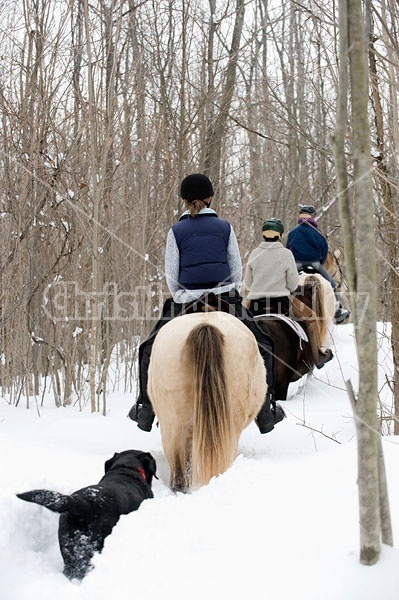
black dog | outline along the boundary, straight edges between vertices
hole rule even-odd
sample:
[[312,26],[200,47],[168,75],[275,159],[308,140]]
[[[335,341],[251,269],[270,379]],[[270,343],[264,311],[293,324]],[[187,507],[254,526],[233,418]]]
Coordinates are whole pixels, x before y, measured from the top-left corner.
[[151,488],[152,479],[156,472],[156,462],[150,453],[134,450],[129,450],[119,453],[115,453],[113,457],[105,462],[105,474],[98,484],[83,488],[70,495],[64,495],[54,491],[38,490],[17,494],[20,499],[42,505],[55,512],[61,513],[58,533],[60,549],[64,562],[64,574],[69,578],[82,579],[91,567],[90,562],[95,552],[101,552],[105,540],[122,514],[127,514],[138,509],[143,500],[154,497]]

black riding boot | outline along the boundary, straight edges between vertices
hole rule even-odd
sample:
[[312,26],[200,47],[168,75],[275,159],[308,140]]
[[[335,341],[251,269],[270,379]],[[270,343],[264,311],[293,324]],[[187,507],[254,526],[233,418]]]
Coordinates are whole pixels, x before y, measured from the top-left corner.
[[346,309],[345,309],[340,304],[335,313],[334,318],[335,323],[338,324],[344,323],[345,321],[349,319],[351,313]]
[[265,401],[255,420],[259,429],[262,434],[270,432],[274,429],[275,424],[283,420],[286,416],[284,411],[281,406],[272,399],[274,395],[275,381],[275,352],[273,340],[260,323],[255,321],[250,313],[241,305],[241,313],[239,316],[242,321],[253,333],[258,345],[259,350],[265,365],[268,390]]
[[265,401],[255,420],[261,434],[268,433],[274,429],[275,424],[283,420],[286,416],[284,411],[281,406],[274,401],[271,400],[271,394],[267,393]]
[[147,393],[148,371],[152,346],[154,338],[145,341],[139,348],[139,380],[140,392],[136,404],[131,409],[128,414],[128,417],[135,421],[140,429],[147,432],[151,431],[155,415],[149,398]]
[[140,429],[147,432],[151,431],[155,415],[149,398],[147,393],[148,371],[153,343],[160,328],[173,318],[181,313],[184,305],[176,303],[169,297],[165,302],[162,310],[162,314],[152,330],[149,336],[139,347],[139,396],[135,404],[128,413],[128,417],[135,421]]
[[131,408],[128,414],[129,418],[136,422],[138,427],[142,430],[147,432],[151,431],[153,422],[155,417],[155,414],[148,396],[146,397],[140,396],[135,405]]

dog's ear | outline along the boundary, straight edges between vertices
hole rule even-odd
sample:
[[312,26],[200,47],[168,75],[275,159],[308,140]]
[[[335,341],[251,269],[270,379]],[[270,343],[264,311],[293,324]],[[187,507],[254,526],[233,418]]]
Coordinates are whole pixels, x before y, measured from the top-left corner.
[[119,453],[115,453],[112,458],[108,459],[105,463],[104,468],[104,472],[107,473],[119,456]]
[[157,478],[156,473],[157,466],[154,457],[149,453],[143,453],[140,458],[142,462],[146,475],[146,482],[151,485],[153,477]]

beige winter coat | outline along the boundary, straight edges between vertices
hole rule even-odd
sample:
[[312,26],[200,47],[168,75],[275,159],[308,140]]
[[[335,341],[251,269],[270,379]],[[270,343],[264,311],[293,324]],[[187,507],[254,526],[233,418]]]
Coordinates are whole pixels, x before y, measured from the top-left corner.
[[248,300],[264,297],[274,297],[287,296],[298,287],[299,278],[295,261],[293,255],[290,250],[286,249],[281,242],[263,242],[256,248],[250,254],[246,268],[244,280],[245,291],[244,294]]

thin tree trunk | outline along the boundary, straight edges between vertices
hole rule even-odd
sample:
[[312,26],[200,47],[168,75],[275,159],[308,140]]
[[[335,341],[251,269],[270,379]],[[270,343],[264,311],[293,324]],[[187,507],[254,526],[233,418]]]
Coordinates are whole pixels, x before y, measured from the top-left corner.
[[[387,71],[389,79],[391,118],[388,117],[388,124],[384,123],[384,114],[380,97],[376,56],[373,45],[370,51],[370,69],[372,78],[376,129],[376,144],[379,151],[377,161],[377,171],[380,176],[380,185],[384,214],[384,234],[381,239],[387,246],[387,257],[388,269],[387,284],[389,315],[391,323],[391,343],[393,363],[394,424],[394,434],[399,436],[399,293],[399,240],[397,215],[398,211],[398,199],[397,186],[392,183],[395,179],[395,173],[390,172],[388,155],[385,148],[385,127],[388,127],[390,144],[393,148],[394,153],[398,146],[398,120],[397,87],[394,69],[395,60],[387,34],[387,29],[385,26],[383,38],[387,49],[388,63]],[[384,23],[387,24],[387,18],[385,2],[382,2],[382,15]]]
[[236,16],[231,45],[229,53],[229,59],[225,73],[225,79],[221,99],[214,117],[210,119],[207,132],[207,143],[206,147],[207,153],[205,159],[205,172],[209,175],[213,182],[215,190],[218,190],[222,163],[222,150],[226,125],[235,87],[237,64],[244,18],[245,8],[245,0],[236,0]]
[[356,281],[355,251],[350,198],[346,156],[346,146],[345,142],[348,116],[347,104],[349,91],[348,86],[348,68],[347,64],[348,40],[347,0],[339,0],[339,26],[340,34],[339,57],[339,77],[336,122],[333,140],[337,182],[337,193],[339,200],[339,213],[345,252],[346,272],[348,287],[352,295],[351,309],[354,322],[357,322],[357,308],[355,299]]
[[368,97],[367,74],[362,7],[361,0],[351,0],[348,4],[349,42],[349,57],[352,103],[354,196],[356,201],[355,228],[357,291],[367,295],[368,301],[361,320],[356,321],[356,338],[359,362],[358,443],[359,461],[360,537],[361,544],[360,559],[363,564],[374,564],[379,560],[380,548],[379,494],[378,485],[378,439],[379,435],[376,410],[378,393],[377,372],[376,314],[376,266],[372,194],[370,132],[368,120]]
[[390,511],[389,498],[388,493],[386,473],[381,437],[380,435],[378,438],[378,464],[379,486],[379,501],[380,509],[381,535],[382,543],[393,547],[393,535]]
[[84,0],[84,15],[86,43],[88,58],[88,98],[89,96],[87,126],[88,132],[90,164],[91,172],[90,177],[93,208],[92,218],[91,222],[92,226],[92,242],[91,246],[92,268],[92,290],[90,294],[90,308],[91,312],[90,329],[89,374],[90,398],[91,412],[96,412],[96,381],[97,365],[99,353],[99,326],[98,328],[99,308],[100,279],[99,272],[99,224],[100,194],[98,178],[99,172],[97,157],[97,136],[98,132],[97,121],[95,113],[96,101],[94,91],[94,82],[92,70],[92,64],[89,17],[89,7],[88,0]]
[[[377,286],[372,192],[370,132],[368,120],[368,96],[366,51],[361,0],[340,0],[341,43],[340,48],[340,89],[335,136],[335,152],[341,217],[348,219],[343,225],[345,255],[349,258],[348,269],[349,284],[352,295],[361,293],[367,300],[363,311],[354,310],[354,320],[359,366],[359,393],[357,402],[352,401],[356,421],[358,448],[358,479],[360,522],[360,560],[363,564],[372,565],[379,561],[381,537],[381,517],[384,518],[384,539],[389,539],[390,523],[386,514],[389,510],[380,438],[377,421],[377,399],[378,395],[376,326],[377,308]],[[349,62],[352,101],[351,106],[353,181],[352,187],[355,210],[351,214],[344,158],[345,141],[347,82],[347,58]]]

